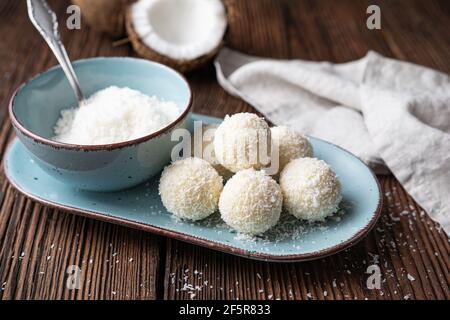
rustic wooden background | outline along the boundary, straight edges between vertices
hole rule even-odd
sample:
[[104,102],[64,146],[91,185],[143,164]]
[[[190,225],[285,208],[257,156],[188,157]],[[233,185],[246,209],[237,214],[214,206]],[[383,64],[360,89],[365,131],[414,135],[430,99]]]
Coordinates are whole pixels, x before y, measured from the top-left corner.
[[[19,194],[7,181],[1,171],[0,176],[0,297],[4,299],[226,299],[450,299],[449,239],[441,229],[427,217],[392,176],[379,177],[384,193],[383,215],[376,227],[364,240],[350,249],[328,258],[306,263],[282,264],[251,261],[150,234],[88,219],[45,207]],[[253,0],[249,1],[230,1],[235,9],[226,40],[229,46],[250,54],[278,58],[296,58],[342,62],[362,57],[369,50],[375,50],[387,56],[408,60],[450,73],[450,5],[448,1],[354,1],[312,0],[308,1]],[[45,70],[57,62],[28,20],[24,1],[2,0],[0,4],[0,120],[2,124],[0,134],[0,151],[3,155],[7,142],[14,137],[6,112],[8,100],[18,85],[38,72]],[[226,94],[216,83],[214,68],[210,65],[187,76],[195,93],[194,111],[217,116],[253,109],[249,105]],[[134,55],[130,46],[112,47],[112,39],[94,32],[84,25],[80,31],[62,30],[62,37],[72,59],[100,56]],[[365,26],[367,5],[375,3],[380,4],[382,15],[382,31],[370,31]],[[381,290],[369,290],[366,286],[366,267],[374,262],[378,263],[382,272]],[[70,264],[82,267],[81,290],[66,289],[66,269]],[[65,19],[66,1],[54,0],[49,4]]]

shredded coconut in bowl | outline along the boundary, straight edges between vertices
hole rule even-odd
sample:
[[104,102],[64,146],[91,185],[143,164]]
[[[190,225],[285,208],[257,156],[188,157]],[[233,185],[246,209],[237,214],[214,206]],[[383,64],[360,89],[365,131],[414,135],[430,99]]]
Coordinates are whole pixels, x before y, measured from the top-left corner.
[[55,133],[54,140],[66,143],[86,145],[95,145],[117,143],[139,138],[160,130],[174,121],[181,113],[175,102],[162,100],[155,96],[148,96],[138,91],[128,88],[121,88],[112,86],[95,93],[78,108],[66,109],[61,111],[61,116],[54,129]]

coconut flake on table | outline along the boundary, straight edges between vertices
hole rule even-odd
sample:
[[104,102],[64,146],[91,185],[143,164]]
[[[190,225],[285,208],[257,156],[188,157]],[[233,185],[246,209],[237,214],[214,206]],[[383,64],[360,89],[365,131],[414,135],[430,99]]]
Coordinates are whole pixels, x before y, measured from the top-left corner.
[[220,0],[139,0],[131,6],[131,18],[135,31],[143,43],[157,52],[172,59],[183,60],[189,60],[198,58],[216,49],[221,42],[226,29],[227,23],[226,15],[224,6]]
[[55,135],[53,139],[60,142],[85,145],[93,145],[117,143],[136,139],[158,131],[171,123],[180,115],[180,111],[175,102],[162,100],[155,96],[148,96],[136,90],[128,88],[122,88],[111,86],[95,93],[78,108],[65,109],[61,111],[61,116],[54,129]]

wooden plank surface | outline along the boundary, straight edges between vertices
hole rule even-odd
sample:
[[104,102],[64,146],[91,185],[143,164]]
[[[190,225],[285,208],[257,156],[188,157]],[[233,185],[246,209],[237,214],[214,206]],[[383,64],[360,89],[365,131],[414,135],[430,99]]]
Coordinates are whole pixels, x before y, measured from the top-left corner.
[[[448,237],[405,192],[393,176],[380,177],[385,202],[382,218],[369,236],[352,248],[330,257],[315,261],[294,264],[258,262],[236,257],[142,232],[95,221],[44,207],[22,196],[9,185],[2,172],[0,176],[0,298],[55,299],[153,299],[157,298],[180,299],[450,299],[450,247]],[[319,0],[299,1],[253,0],[248,1],[226,0],[232,15],[226,41],[229,46],[246,53],[277,58],[296,58],[342,62],[362,57],[370,49],[388,56],[408,60],[450,73],[450,33],[450,6],[448,1],[385,1]],[[0,149],[2,156],[7,143],[13,136],[6,109],[9,98],[16,87],[31,76],[55,64],[55,60],[28,21],[24,1],[0,1],[0,28],[3,32],[0,47]],[[249,105],[225,93],[216,83],[214,69],[210,65],[187,76],[195,94],[194,111],[216,116],[243,111],[254,111]],[[133,55],[129,46],[113,47],[111,38],[94,32],[84,25],[80,31],[62,30],[62,36],[72,59],[99,56]],[[382,30],[372,31],[365,27],[366,7],[374,3],[380,5],[382,14]],[[377,263],[381,269],[382,281],[380,290],[369,290],[366,285],[368,265]],[[68,291],[66,269],[71,265],[79,265],[82,271],[81,289]],[[51,5],[64,20],[67,2],[52,0]]]
[[[0,296],[4,299],[20,298],[41,299],[157,299],[163,275],[161,271],[161,256],[164,257],[164,239],[150,234],[88,219],[43,207],[21,195],[8,184],[2,171],[0,178],[1,187],[0,232]],[[55,64],[55,60],[43,41],[33,28],[27,18],[25,1],[0,1],[0,30],[5,31],[5,35],[0,44],[0,75],[1,79],[0,96],[1,109],[0,114],[4,116],[8,101],[14,89],[23,81]],[[84,28],[79,31],[71,31],[61,27],[62,38],[72,59],[76,59],[96,56],[129,55],[132,50],[127,46],[116,48],[111,47],[111,39],[99,35]],[[82,269],[81,290],[68,290],[66,286],[67,275],[66,270],[71,265],[77,265]],[[3,155],[5,143],[12,135],[10,122],[5,119],[2,126],[0,144]],[[50,2],[60,18],[60,24],[64,26],[65,11],[69,2],[61,1]]]

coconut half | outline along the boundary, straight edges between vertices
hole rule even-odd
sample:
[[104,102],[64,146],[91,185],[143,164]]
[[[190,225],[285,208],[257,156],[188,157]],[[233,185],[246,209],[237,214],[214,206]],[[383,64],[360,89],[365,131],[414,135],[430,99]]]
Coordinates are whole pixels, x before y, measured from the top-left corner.
[[130,6],[127,15],[126,27],[129,37],[136,52],[143,57],[161,62],[177,69],[182,72],[186,72],[202,65],[212,58],[217,52],[222,42],[227,26],[226,10],[221,0],[139,0]]

